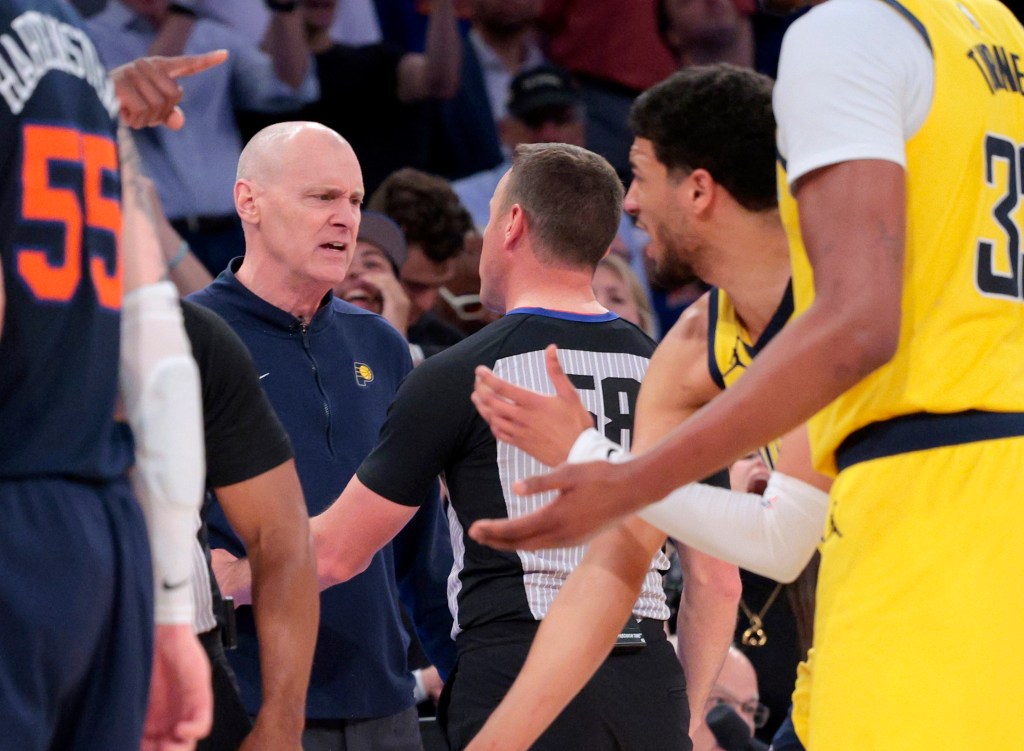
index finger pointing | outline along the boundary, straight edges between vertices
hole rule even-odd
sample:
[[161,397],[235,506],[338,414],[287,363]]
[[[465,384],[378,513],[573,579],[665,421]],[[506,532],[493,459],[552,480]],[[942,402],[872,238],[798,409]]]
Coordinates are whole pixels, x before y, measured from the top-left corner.
[[164,73],[174,78],[193,75],[221,64],[227,60],[229,55],[228,50],[223,49],[199,54],[160,58],[157,64]]

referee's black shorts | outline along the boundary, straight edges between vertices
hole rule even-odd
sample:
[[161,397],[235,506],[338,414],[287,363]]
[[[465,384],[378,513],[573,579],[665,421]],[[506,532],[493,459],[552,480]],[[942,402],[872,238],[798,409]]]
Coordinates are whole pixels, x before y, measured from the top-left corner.
[[[613,653],[531,749],[535,751],[565,751],[572,748],[593,751],[689,751],[691,744],[688,736],[689,716],[685,679],[673,647],[666,641],[663,621],[645,619],[639,624],[648,646],[630,653]],[[538,623],[506,622],[474,628],[458,635],[458,659],[442,694],[437,718],[453,750],[465,748],[506,694],[524,663]]]

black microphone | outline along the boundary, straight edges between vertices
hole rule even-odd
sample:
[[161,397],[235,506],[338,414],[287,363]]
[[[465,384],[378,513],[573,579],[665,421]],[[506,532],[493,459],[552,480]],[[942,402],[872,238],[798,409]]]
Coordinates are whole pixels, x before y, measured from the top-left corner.
[[706,723],[719,746],[726,751],[768,751],[768,747],[752,737],[749,727],[737,713],[728,705],[723,703],[717,705],[706,714]]

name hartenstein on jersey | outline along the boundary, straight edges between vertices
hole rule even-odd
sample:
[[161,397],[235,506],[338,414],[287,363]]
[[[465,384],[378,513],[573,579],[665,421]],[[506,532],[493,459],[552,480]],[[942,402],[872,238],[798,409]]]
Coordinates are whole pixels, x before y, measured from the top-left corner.
[[95,89],[100,100],[113,118],[119,109],[112,84],[92,42],[82,30],[48,15],[35,11],[26,11],[13,20],[9,32],[0,33],[0,93],[13,115],[19,115],[44,76],[51,71],[60,71],[84,80]]

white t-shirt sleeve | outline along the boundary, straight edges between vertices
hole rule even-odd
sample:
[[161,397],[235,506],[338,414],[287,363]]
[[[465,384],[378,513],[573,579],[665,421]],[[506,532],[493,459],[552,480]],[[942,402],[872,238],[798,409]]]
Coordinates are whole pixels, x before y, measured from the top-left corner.
[[790,184],[814,169],[845,161],[879,158],[906,166],[905,143],[922,125],[930,108],[934,85],[934,70],[931,52],[921,32],[895,8],[877,0],[832,0],[812,10],[790,27],[783,41],[773,102],[778,129],[779,154],[786,160],[787,177]]

